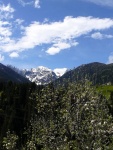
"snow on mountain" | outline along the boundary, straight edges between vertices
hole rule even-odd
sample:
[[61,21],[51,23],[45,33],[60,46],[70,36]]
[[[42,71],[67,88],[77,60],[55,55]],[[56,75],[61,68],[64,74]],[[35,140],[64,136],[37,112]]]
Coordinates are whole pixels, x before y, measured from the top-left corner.
[[31,70],[27,70],[25,71],[24,69],[23,73],[26,77],[27,78],[31,81],[36,83],[38,85],[47,84],[62,76],[66,71],[67,73],[67,68],[57,68],[52,71],[52,70],[46,67],[42,66],[38,66],[37,68],[32,68]]
[[46,67],[42,66],[40,66],[36,68],[31,68],[33,69],[29,70],[24,71],[26,70],[23,71],[24,75],[25,77],[26,75],[26,79],[27,78],[32,82],[34,82],[38,85],[47,84],[56,79],[57,79],[57,77],[55,73],[50,69]]
[[44,85],[50,83],[50,82],[55,80],[56,79],[60,77],[66,72],[67,72],[67,68],[57,68],[52,71],[52,70],[46,67],[42,66],[38,66],[37,68],[33,68],[29,70],[30,69],[26,69],[20,70],[19,69],[12,66],[8,66],[11,68],[16,72],[27,78],[32,82],[34,82],[38,85]]
[[59,77],[60,77],[68,71],[68,69],[66,68],[57,68],[53,70],[55,74]]

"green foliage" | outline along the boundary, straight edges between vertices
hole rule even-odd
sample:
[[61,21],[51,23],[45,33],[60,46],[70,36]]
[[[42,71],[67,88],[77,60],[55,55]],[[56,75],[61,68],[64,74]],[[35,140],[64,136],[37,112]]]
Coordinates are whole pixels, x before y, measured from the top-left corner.
[[33,104],[29,98],[30,94],[35,91],[36,88],[35,88],[34,84],[17,84],[10,82],[7,83],[4,83],[2,87],[1,85],[0,96],[0,146],[1,148],[3,138],[8,130],[13,131],[20,137],[19,142],[21,142],[24,138],[22,134],[23,134],[24,129],[27,125],[31,117],[32,109],[31,105]]
[[3,138],[3,149],[6,150],[15,150],[16,147],[16,143],[18,139],[18,136],[16,134],[12,133],[8,130],[7,133],[6,137]]
[[[67,82],[67,84],[63,86],[60,85],[56,87],[52,84],[43,87],[41,86],[35,87],[34,83],[31,85],[25,84],[19,85],[15,85],[11,83],[7,85],[1,89],[0,102],[1,136],[0,142],[2,140],[3,149],[7,149],[28,150],[100,150],[98,149],[112,150],[113,142],[113,120],[112,116],[113,104],[113,94],[112,92],[109,101],[98,91],[92,87],[91,83],[86,80],[78,83],[74,83]],[[15,132],[9,132],[13,130]],[[7,132],[8,128],[10,130]],[[7,135],[5,136],[6,131]]]
[[35,108],[35,110],[31,120],[31,123],[28,129],[28,137],[30,137],[29,141],[31,141],[36,144],[34,145],[41,146],[42,144],[42,148],[48,150],[54,149],[65,150],[78,150],[97,149],[101,149],[106,147],[109,145],[112,138],[112,116],[110,116],[109,111],[105,97],[104,97],[100,94],[99,94],[92,88],[88,82],[83,82],[79,84],[69,84],[67,88],[62,87],[55,89],[52,87],[47,87],[42,90],[40,94],[36,94],[36,98],[37,104]]
[[98,92],[103,94],[108,100],[110,97],[111,92],[113,92],[113,86],[111,85],[99,85],[101,86],[97,86],[97,88],[96,88]]

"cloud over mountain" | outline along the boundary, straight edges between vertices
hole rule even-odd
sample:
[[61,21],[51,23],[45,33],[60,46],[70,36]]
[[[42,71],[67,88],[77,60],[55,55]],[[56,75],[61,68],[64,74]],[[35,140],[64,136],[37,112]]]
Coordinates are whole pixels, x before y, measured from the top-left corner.
[[113,53],[111,53],[108,58],[107,64],[113,63]]
[[3,57],[0,53],[0,62],[4,60],[4,55]]
[[91,2],[96,4],[99,5],[111,7],[113,7],[113,0],[83,0],[86,1]]

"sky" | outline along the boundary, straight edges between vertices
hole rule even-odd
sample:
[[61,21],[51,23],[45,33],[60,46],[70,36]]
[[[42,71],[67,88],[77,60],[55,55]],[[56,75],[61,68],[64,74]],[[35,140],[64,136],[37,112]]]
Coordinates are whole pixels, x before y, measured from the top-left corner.
[[0,63],[7,65],[11,65],[21,69],[27,68],[25,69],[35,68],[39,66],[44,66],[52,69],[61,68],[65,68],[72,69],[77,67],[83,64],[94,62],[99,62],[108,64],[113,62],[113,0],[0,0]]

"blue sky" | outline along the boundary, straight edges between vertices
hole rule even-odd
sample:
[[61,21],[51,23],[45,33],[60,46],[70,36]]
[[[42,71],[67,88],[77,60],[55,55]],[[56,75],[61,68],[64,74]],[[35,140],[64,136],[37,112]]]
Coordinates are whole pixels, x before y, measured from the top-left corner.
[[0,62],[6,65],[9,64],[19,68],[34,68],[38,66],[45,66],[52,69],[59,68],[65,68],[72,69],[82,64],[86,64],[92,62],[113,63],[113,0],[0,0]]

